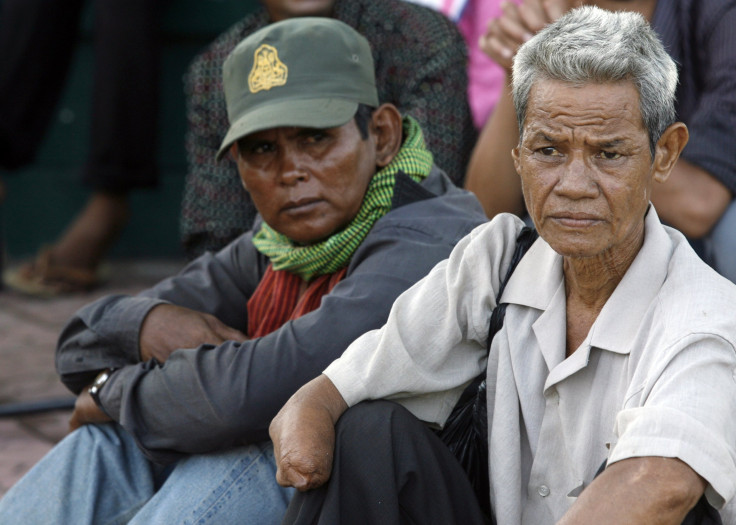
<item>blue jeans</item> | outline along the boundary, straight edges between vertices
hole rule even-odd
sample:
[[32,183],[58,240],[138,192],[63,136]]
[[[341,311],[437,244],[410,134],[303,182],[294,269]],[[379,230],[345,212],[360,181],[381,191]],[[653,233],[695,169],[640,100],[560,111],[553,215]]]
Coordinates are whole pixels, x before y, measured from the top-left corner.
[[0,500],[0,523],[15,523],[27,525],[122,524],[148,525],[167,524],[280,523],[294,490],[280,487],[275,481],[275,467],[272,444],[267,442],[210,454],[191,456],[165,468],[154,464],[147,460],[128,433],[116,424],[85,425],[62,440]]

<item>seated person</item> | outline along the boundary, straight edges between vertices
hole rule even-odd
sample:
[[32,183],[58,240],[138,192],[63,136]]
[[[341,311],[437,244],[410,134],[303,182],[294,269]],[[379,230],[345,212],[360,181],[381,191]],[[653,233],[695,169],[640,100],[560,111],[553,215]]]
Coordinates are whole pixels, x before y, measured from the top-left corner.
[[[736,3],[723,1],[701,2],[690,0],[659,1],[655,0],[586,0],[584,3],[612,10],[638,11],[648,19],[669,53],[680,67],[675,106],[677,117],[690,129],[690,140],[673,170],[667,184],[656,185],[651,198],[664,222],[681,230],[691,241],[703,258],[721,274],[736,282],[736,206],[732,198],[736,189],[736,159],[732,145],[736,140],[736,49],[732,35],[736,20]],[[511,96],[507,86],[479,138],[468,167],[466,187],[476,193],[490,218],[501,212],[525,214],[520,184],[509,153],[518,140]],[[491,23],[482,44],[485,51],[509,72],[516,49],[524,40],[568,9],[571,0],[524,0],[520,8],[508,3],[502,17]]]
[[[505,70],[489,57],[479,46],[479,40],[485,35],[489,22],[501,16],[506,0],[454,0],[450,1],[440,0],[406,0],[415,3],[436,9],[455,22],[465,40],[468,51],[467,73],[468,77],[468,100],[476,129],[482,129],[494,108],[505,82]],[[508,0],[518,4],[522,0]]]
[[[517,264],[499,300],[497,296],[524,223],[506,213],[477,228],[422,280],[397,299],[385,325],[360,337],[323,374],[297,391],[270,425],[280,484],[297,486],[285,523],[343,523],[348,512],[363,516],[368,523],[484,523],[469,483],[455,491],[447,481],[465,473],[439,438],[417,420],[443,425],[466,383],[486,371],[490,499],[497,524],[680,524],[689,512],[720,513],[724,524],[736,523],[736,479],[736,323],[736,287],[701,261],[680,232],[661,224],[650,198],[653,184],[665,182],[688,138],[686,125],[675,120],[676,65],[641,15],[586,6],[569,12],[520,47],[513,67],[513,94],[521,139],[512,156],[522,181],[526,206],[540,236]],[[505,323],[485,352],[492,309],[506,304]],[[347,411],[334,428],[343,411],[361,401],[381,399],[398,401],[364,403]]]
[[[188,170],[181,211],[182,240],[188,256],[198,256],[206,250],[217,250],[252,226],[256,211],[253,202],[237,181],[235,164],[228,159],[217,164],[214,160],[221,138],[229,127],[221,83],[222,65],[226,57],[241,40],[269,23],[300,16],[329,16],[349,25],[368,39],[373,52],[379,100],[394,104],[403,114],[413,116],[423,129],[428,146],[435,156],[436,162],[456,184],[461,184],[477,133],[473,124],[467,98],[466,47],[461,35],[453,23],[436,11],[399,0],[260,0],[260,6],[222,34],[193,60],[186,76]],[[210,206],[213,198],[220,202],[219,206]]]
[[110,296],[88,305],[72,318],[61,335],[55,361],[63,382],[79,396],[71,426],[78,426],[0,500],[0,523],[74,523],[81,518],[92,523],[128,522],[133,523],[279,523],[290,493],[277,486],[267,425],[290,395],[342,353],[349,343],[368,330],[383,325],[394,299],[445,257],[462,237],[486,219],[474,195],[456,187],[434,163],[417,122],[389,104],[379,105],[369,42],[346,24],[327,18],[301,18],[270,25],[250,36],[234,50],[224,65],[224,85],[231,125],[218,153],[234,156],[243,182],[261,213],[256,227],[216,254],[205,254],[174,277],[135,297]]

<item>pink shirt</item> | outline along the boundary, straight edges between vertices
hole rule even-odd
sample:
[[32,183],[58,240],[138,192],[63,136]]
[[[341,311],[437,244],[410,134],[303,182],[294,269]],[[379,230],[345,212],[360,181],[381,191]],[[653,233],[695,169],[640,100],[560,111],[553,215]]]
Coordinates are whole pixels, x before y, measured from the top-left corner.
[[[478,46],[479,39],[485,32],[489,21],[498,17],[502,14],[500,0],[468,0],[459,22],[458,26],[466,41],[469,52],[469,60],[468,75],[469,83],[468,94],[469,102],[476,127],[482,128],[494,108],[502,89],[505,76],[503,69],[488,57]],[[518,4],[522,0],[511,0]]]
[[[469,57],[468,76],[468,98],[475,126],[480,129],[484,125],[494,108],[497,100],[500,95],[505,77],[504,70],[483,53],[478,45],[479,38],[485,33],[489,21],[502,15],[501,0],[407,0],[415,3],[427,6],[441,12],[456,22],[467,44]],[[509,0],[520,5],[521,0]]]

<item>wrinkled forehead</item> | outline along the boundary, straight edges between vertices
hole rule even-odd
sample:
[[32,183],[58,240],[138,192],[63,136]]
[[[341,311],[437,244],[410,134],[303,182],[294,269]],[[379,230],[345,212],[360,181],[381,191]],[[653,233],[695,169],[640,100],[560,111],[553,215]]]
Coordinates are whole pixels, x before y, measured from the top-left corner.
[[555,80],[544,79],[535,82],[530,91],[524,125],[524,134],[541,129],[563,131],[569,128],[586,128],[596,133],[617,135],[623,132],[630,133],[640,131],[646,131],[640,109],[639,94],[634,84],[629,81],[609,83],[594,83],[576,84]]

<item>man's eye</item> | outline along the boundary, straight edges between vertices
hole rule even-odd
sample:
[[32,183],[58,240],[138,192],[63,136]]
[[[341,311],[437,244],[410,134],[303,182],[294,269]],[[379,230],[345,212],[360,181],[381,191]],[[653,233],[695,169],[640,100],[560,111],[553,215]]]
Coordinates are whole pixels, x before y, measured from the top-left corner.
[[559,156],[562,154],[554,147],[543,147],[538,150],[542,155],[549,156]]
[[255,143],[250,146],[247,150],[252,154],[261,154],[270,152],[274,151],[275,148],[273,144],[268,142],[261,142],[259,143]]
[[599,153],[600,157],[606,160],[615,160],[621,157],[621,154],[616,152],[610,151],[606,151],[604,150]]
[[305,140],[309,143],[315,143],[320,142],[326,138],[326,134],[324,132],[320,131],[314,131],[305,136]]

